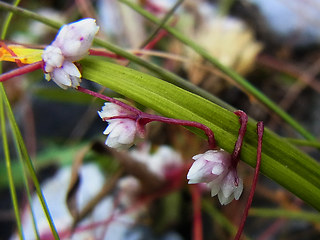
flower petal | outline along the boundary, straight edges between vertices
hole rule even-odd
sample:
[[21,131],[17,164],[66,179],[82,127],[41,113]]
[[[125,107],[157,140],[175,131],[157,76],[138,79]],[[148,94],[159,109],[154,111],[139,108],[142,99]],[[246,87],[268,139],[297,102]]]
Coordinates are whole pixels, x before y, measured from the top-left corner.
[[234,197],[237,201],[239,199],[242,193],[243,189],[243,181],[240,177],[239,179],[238,186],[236,188],[234,192]]
[[57,83],[59,83],[65,86],[70,86],[72,85],[71,80],[68,74],[61,68],[55,68],[52,73],[52,75],[51,75],[53,80]]
[[222,192],[225,197],[228,198],[232,195],[236,188],[235,183],[235,175],[233,171],[229,171],[229,172],[225,177],[222,182],[221,189]]
[[222,205],[226,205],[230,203],[233,199],[233,197],[231,194],[229,197],[225,197],[225,195],[220,191],[218,194],[218,198],[221,204]]
[[211,173],[215,175],[219,175],[225,171],[227,170],[223,164],[217,164],[219,163],[215,164],[214,163],[213,169],[212,167]]
[[136,126],[135,121],[131,120],[128,119],[128,120],[123,121],[122,126],[121,124],[122,130],[122,134],[120,134],[118,139],[119,143],[124,144],[129,144],[134,142],[134,140],[136,133]]
[[60,48],[53,46],[50,45],[46,47],[42,55],[42,58],[45,64],[44,69],[47,72],[51,72],[55,69],[53,68],[58,68],[62,66],[64,59],[64,58],[60,49]]
[[64,61],[63,65],[60,67],[64,69],[64,71],[70,75],[80,78],[81,76],[81,74],[79,70],[74,63],[73,63],[69,61]]
[[60,48],[64,56],[70,61],[77,61],[84,57],[84,56],[88,54],[88,51],[92,43],[94,36],[98,32],[99,28],[96,24],[96,20],[91,18],[87,18],[76,22],[65,25],[61,28],[57,36],[52,45]]

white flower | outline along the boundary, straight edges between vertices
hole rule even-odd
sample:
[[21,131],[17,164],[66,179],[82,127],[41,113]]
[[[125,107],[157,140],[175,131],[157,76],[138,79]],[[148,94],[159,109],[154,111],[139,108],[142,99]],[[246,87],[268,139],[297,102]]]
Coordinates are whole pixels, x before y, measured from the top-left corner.
[[110,123],[103,133],[108,136],[105,143],[108,146],[114,148],[123,149],[131,147],[135,141],[138,136],[144,135],[138,129],[136,120],[131,119],[132,113],[121,107],[113,103],[108,102],[102,107],[102,111],[98,112],[99,116],[104,120]]
[[96,24],[94,19],[88,18],[63,26],[60,30],[55,40],[50,45],[46,47],[42,55],[42,57],[44,64],[45,77],[48,81],[52,79],[58,85],[64,89],[71,87],[75,88],[79,86],[81,81],[81,74],[78,68],[73,62],[79,60],[88,54],[88,51],[92,43],[93,39],[99,28]]
[[195,161],[189,170],[187,175],[187,179],[189,179],[189,184],[198,183],[207,183],[207,185],[211,190],[211,195],[214,196],[218,194],[219,201],[223,206],[231,202],[234,197],[237,201],[242,193],[243,188],[243,184],[242,179],[238,178],[236,173],[236,169],[231,165],[231,155],[223,150],[209,150],[203,154],[199,154],[193,157]]

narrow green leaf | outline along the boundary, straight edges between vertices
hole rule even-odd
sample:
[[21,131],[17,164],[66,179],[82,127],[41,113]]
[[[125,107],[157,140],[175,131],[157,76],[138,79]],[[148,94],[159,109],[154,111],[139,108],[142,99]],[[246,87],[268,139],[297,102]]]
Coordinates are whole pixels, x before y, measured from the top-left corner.
[[249,212],[249,216],[254,216],[268,218],[282,218],[296,220],[307,221],[316,223],[320,223],[320,217],[319,213],[309,212],[304,211],[300,210],[295,211],[291,210],[282,209],[266,208],[251,208]]
[[[13,137],[15,144],[16,150],[18,155],[20,171],[21,169],[22,173],[23,174],[19,174],[19,177],[21,177],[25,187],[28,200],[31,214],[33,227],[35,235],[37,240],[40,240],[40,238],[36,223],[36,219],[34,213],[34,211],[32,203],[32,199],[30,190],[29,185],[27,174],[27,170],[23,159],[20,147],[19,142],[15,135],[13,133]],[[13,124],[10,120],[11,127],[13,130]],[[12,171],[16,173],[19,171]],[[18,169],[13,167],[12,169]],[[14,180],[15,184],[17,184],[16,180],[15,182]]]
[[[9,183],[9,187],[13,206],[17,225],[18,232],[20,239],[24,239],[22,228],[21,220],[19,210],[19,204],[17,198],[16,191],[13,179],[12,173],[10,156],[6,130],[6,125],[3,100],[4,96],[0,94],[1,98],[0,99],[0,115],[1,127],[3,146],[4,154],[6,165],[6,169]],[[2,82],[0,85],[2,86]]]
[[[83,71],[84,77],[98,83],[132,99],[145,106],[149,107],[166,116],[181,119],[196,121],[206,125],[214,131],[218,144],[227,151],[231,152],[234,146],[238,132],[239,126],[238,117],[231,112],[216,105],[199,96],[184,90],[176,86],[149,75],[111,63],[103,61],[93,60],[87,59],[82,61]],[[290,144],[286,141],[270,131],[266,128],[264,138],[261,169],[262,173],[274,180],[320,211],[320,166],[316,161]],[[241,159],[250,165],[255,167],[256,159],[256,149],[257,143],[256,126],[254,121],[250,120],[248,126],[243,147],[241,154]]]

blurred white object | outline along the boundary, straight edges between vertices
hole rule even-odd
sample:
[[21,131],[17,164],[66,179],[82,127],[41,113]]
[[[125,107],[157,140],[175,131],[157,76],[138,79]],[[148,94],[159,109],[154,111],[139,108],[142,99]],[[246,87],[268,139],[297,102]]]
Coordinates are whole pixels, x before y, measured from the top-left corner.
[[[122,240],[125,233],[135,221],[133,215],[124,214],[115,218],[111,221],[105,222],[114,212],[114,199],[111,197],[107,197],[102,200],[86,218],[81,221],[75,230],[75,233],[69,239],[75,240],[82,239],[105,239]],[[49,209],[57,230],[61,234],[63,231],[70,230],[72,222],[72,217],[67,208],[66,201],[66,197],[71,175],[71,168],[67,167],[58,171],[56,175],[42,184],[41,188],[45,197]],[[90,200],[100,192],[105,181],[104,177],[97,166],[93,164],[88,164],[81,167],[79,173],[81,178],[78,190],[76,194],[76,203],[79,210],[83,209]],[[51,231],[38,198],[35,194],[32,199],[32,206],[34,210],[36,221],[40,236],[51,236]],[[33,228],[31,215],[28,209],[23,212],[22,223],[25,239],[36,239]],[[102,223],[97,226],[87,227],[91,224],[97,224]],[[17,235],[11,239],[20,239]]]
[[98,14],[100,20],[99,24],[101,27],[102,32],[106,33],[108,37],[109,37],[117,42],[117,44],[123,47],[138,48],[142,42],[146,39],[147,36],[145,32],[144,20],[140,15],[128,7],[121,3],[116,0],[98,0],[97,4],[97,8]]
[[[52,27],[48,26],[45,24],[38,21],[31,20],[29,25],[25,32],[20,32],[22,31],[17,32],[15,31],[10,37],[14,42],[21,43],[29,44],[34,43],[38,43],[41,38],[47,37],[49,33],[54,33],[55,31]],[[37,14],[44,16],[51,19],[55,21],[64,23],[66,19],[65,18],[62,13],[58,12],[51,8],[42,8],[38,10],[37,9]]]
[[132,157],[136,160],[145,164],[149,170],[158,176],[163,179],[165,179],[166,173],[170,170],[182,166],[183,162],[181,155],[175,151],[175,150],[168,146],[160,146],[154,153],[150,153],[150,146],[149,144],[145,144],[139,149],[134,149],[129,152]]
[[[194,40],[220,62],[225,65],[232,68],[239,73],[243,75],[249,72],[253,68],[255,59],[258,54],[262,49],[262,45],[255,40],[253,32],[244,22],[239,19],[228,17],[212,16],[206,21],[204,21],[194,34]],[[200,57],[192,52],[191,54],[199,63]],[[193,71],[193,67],[190,67],[190,71]]]
[[281,38],[286,41],[286,44],[297,45],[301,45],[301,46],[320,42],[320,33],[319,29],[320,23],[320,0],[307,0],[303,1],[299,0],[247,0],[258,7],[270,28]]

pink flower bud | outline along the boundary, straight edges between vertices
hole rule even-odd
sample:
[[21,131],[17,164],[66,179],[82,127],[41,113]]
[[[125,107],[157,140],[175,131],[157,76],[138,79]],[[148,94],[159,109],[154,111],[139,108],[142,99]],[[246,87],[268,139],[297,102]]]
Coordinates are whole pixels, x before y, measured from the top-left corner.
[[45,76],[48,81],[52,79],[56,84],[64,89],[71,87],[75,88],[80,86],[81,73],[73,62],[79,60],[89,53],[88,51],[92,43],[93,39],[99,28],[96,24],[94,19],[88,18],[63,26],[60,30],[55,40],[50,45],[46,47],[42,55],[44,66]]
[[88,54],[88,51],[92,44],[93,39],[97,32],[98,32],[99,28],[96,24],[96,20],[91,18],[86,18],[73,23],[68,24],[63,26],[60,30],[56,38],[50,45],[55,46],[60,48],[65,58],[71,61],[77,61],[84,57],[84,56]]

